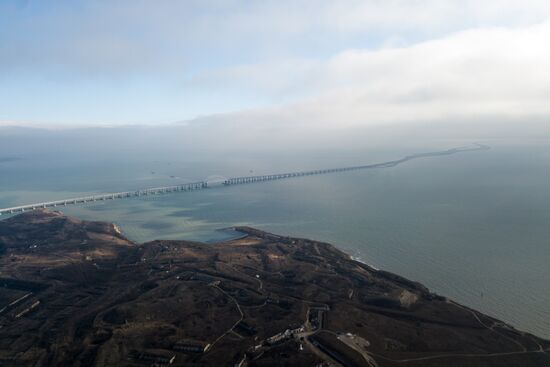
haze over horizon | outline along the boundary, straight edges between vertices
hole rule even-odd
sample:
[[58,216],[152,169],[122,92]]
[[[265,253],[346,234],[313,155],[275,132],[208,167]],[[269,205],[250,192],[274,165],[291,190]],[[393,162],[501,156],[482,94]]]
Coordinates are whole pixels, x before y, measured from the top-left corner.
[[545,45],[550,36],[550,3],[543,1],[389,1],[269,1],[255,2],[233,1],[25,1],[7,0],[0,3],[0,126],[21,126],[45,128],[69,128],[136,125],[152,126],[201,124],[248,128],[284,129],[291,127],[307,133],[317,130],[415,124],[473,126],[481,123],[499,127],[502,121],[521,130],[528,124],[544,128],[550,109],[547,99],[550,94],[550,50]]

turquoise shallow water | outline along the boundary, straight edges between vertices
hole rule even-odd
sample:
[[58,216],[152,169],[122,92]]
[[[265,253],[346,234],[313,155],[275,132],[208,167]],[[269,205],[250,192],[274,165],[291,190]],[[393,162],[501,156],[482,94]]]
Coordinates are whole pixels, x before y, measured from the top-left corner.
[[[421,159],[391,168],[306,177],[185,193],[116,201],[63,209],[66,213],[84,218],[117,222],[134,241],[142,242],[158,238],[182,238],[206,241],[222,240],[228,234],[215,229],[244,224],[282,234],[307,237],[329,242],[373,265],[421,282],[434,291],[509,322],[519,328],[550,338],[550,214],[550,148],[543,142],[528,145],[494,142],[490,151]],[[0,201],[2,206],[39,200],[60,198],[98,191],[113,191],[195,179],[218,173],[239,175],[249,173],[241,165],[223,164],[190,164],[174,161],[147,162],[147,167],[135,162],[118,166],[107,162],[89,164],[86,170],[75,170],[69,165],[55,168],[60,174],[50,176],[40,187],[31,182],[15,185],[4,178]],[[254,171],[277,172],[297,168],[302,164],[318,167],[331,167],[342,162],[301,162],[297,159],[290,168],[284,161],[264,165],[250,164]],[[365,163],[399,157],[408,153],[397,149],[393,152],[373,153]],[[28,177],[23,163],[12,162],[2,168],[8,172],[20,172],[13,177]]]

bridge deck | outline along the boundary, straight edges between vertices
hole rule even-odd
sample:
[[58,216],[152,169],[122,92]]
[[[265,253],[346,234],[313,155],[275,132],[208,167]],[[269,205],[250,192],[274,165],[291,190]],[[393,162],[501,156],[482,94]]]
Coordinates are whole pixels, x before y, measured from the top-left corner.
[[144,196],[173,192],[184,191],[192,191],[206,188],[208,184],[204,181],[196,182],[172,186],[149,188],[140,190],[112,193],[100,194],[88,196],[52,201],[25,205],[8,208],[0,209],[0,215],[18,213],[30,210],[34,210],[40,208],[44,208],[61,206],[65,206],[73,204],[86,203],[90,202],[111,200],[124,198]]
[[[484,150],[490,149],[488,146],[476,143],[473,147],[464,147],[435,152],[422,153],[408,156],[400,159],[380,163],[365,165],[334,168],[265,175],[249,176],[230,178],[223,182],[224,186],[275,180],[298,177],[324,174],[375,168],[393,167],[399,164],[415,159],[428,157],[449,155],[462,152]],[[70,205],[75,204],[142,196],[160,194],[171,192],[184,192],[204,189],[208,188],[208,183],[205,181],[196,182],[172,186],[149,188],[140,190],[103,194],[39,203],[25,205],[8,208],[0,209],[0,215],[18,213],[35,209]]]

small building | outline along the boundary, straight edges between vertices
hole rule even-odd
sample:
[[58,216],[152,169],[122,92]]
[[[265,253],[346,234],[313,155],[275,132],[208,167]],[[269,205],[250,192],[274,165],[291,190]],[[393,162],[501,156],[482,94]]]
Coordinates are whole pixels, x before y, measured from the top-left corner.
[[153,353],[145,352],[139,352],[135,351],[129,355],[134,359],[154,364],[159,365],[169,365],[174,363],[176,356],[171,354],[169,355]]
[[178,352],[189,353],[203,353],[207,351],[209,349],[210,345],[199,341],[189,340],[183,340],[176,343],[172,346],[172,349],[178,351]]

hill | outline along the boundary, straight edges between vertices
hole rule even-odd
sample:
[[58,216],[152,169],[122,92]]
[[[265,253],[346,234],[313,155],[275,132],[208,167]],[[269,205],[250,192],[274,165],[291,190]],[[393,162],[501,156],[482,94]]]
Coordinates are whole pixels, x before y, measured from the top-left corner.
[[108,223],[82,221],[53,211],[41,210],[19,215],[0,222],[0,366],[134,366],[139,365],[212,366],[320,366],[539,366],[550,365],[550,342],[517,330],[504,323],[431,292],[422,285],[388,272],[376,270],[351,258],[331,245],[313,240],[280,236],[245,227],[235,228],[246,235],[238,239],[212,245],[186,241],[157,241],[138,245],[124,237],[116,226]]

